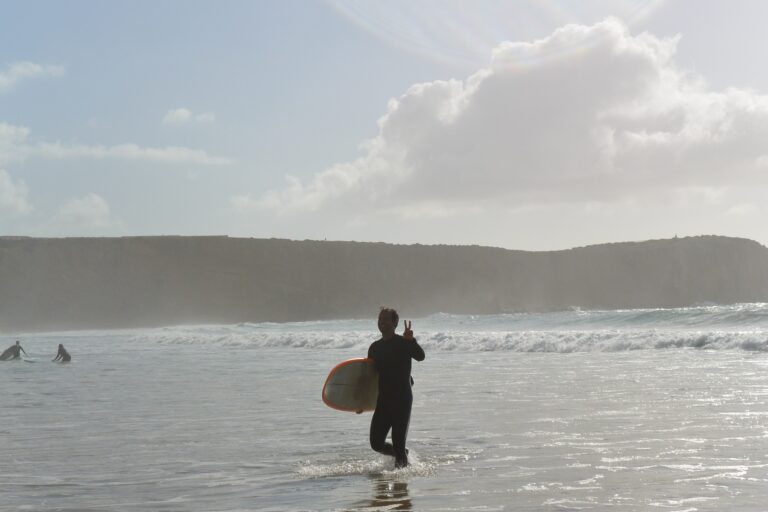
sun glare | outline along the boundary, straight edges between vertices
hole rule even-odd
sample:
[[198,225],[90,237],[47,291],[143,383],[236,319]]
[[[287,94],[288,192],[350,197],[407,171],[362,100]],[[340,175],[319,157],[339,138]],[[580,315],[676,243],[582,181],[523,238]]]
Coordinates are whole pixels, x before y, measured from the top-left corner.
[[449,64],[461,66],[481,66],[487,63],[494,48],[505,41],[527,41],[549,35],[555,28],[572,23],[591,24],[610,16],[619,18],[629,27],[649,17],[663,4],[664,0],[559,1],[555,0],[542,0],[469,2],[428,0],[417,2],[360,2],[352,0],[329,0],[329,4],[340,14],[363,30],[406,51]]

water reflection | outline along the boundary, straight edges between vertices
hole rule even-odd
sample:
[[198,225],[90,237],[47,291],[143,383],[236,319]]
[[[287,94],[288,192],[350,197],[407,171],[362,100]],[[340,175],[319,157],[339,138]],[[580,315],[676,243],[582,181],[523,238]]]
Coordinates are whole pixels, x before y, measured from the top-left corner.
[[351,510],[358,510],[363,509],[367,510],[408,511],[414,510],[408,492],[407,482],[378,478],[373,481],[373,486],[372,499],[366,503],[362,503],[358,506],[354,506]]

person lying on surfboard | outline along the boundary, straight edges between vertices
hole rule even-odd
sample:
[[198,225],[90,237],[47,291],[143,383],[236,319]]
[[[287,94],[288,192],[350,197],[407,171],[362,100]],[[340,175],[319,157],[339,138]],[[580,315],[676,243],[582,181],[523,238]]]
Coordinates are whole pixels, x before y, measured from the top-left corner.
[[0,354],[0,360],[12,360],[21,358],[21,352],[23,352],[25,356],[27,354],[23,349],[20,344],[20,340],[17,340],[15,345],[8,348]]
[[[394,332],[400,319],[396,310],[389,308],[381,308],[378,319],[378,327],[383,337],[371,344],[368,351],[368,358],[372,358],[379,374],[378,397],[370,428],[370,446],[377,452],[395,457],[395,468],[401,468],[408,465],[406,441],[413,399],[412,391],[411,360],[422,361],[426,358],[424,351],[413,336],[411,321],[404,321],[404,331],[402,337]],[[392,444],[385,441],[390,428],[392,432]]]

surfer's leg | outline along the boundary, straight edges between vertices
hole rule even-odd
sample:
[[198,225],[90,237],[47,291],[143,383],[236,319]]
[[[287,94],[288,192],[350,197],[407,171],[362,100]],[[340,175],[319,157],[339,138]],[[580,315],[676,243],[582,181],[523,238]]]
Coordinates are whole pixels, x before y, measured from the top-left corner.
[[373,450],[386,455],[395,456],[392,445],[385,440],[392,424],[389,414],[381,407],[377,406],[372,419],[370,429],[370,444]]
[[408,465],[408,451],[406,447],[406,441],[409,425],[412,402],[409,400],[407,404],[398,412],[392,424],[392,438],[394,454],[396,459],[395,467],[399,468],[404,467]]

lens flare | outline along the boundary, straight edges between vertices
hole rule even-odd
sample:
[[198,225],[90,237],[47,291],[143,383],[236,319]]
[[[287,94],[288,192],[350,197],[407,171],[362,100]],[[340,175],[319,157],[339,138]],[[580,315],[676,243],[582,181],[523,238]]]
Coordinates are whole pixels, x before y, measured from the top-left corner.
[[422,0],[418,2],[394,0],[383,2],[366,2],[355,0],[328,0],[329,5],[345,18],[363,30],[405,51],[441,62],[463,66],[481,66],[487,64],[494,48],[503,42],[529,41],[547,36],[558,27],[569,24],[592,24],[609,17],[617,17],[631,29],[636,24],[648,18],[664,4],[666,0],[523,0],[514,2],[497,0],[470,2],[455,0]]

